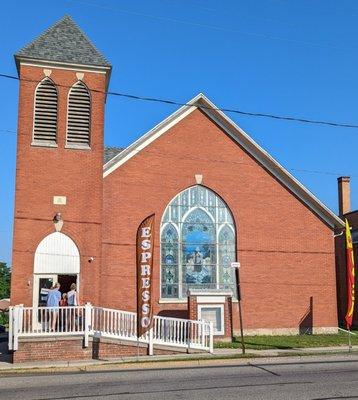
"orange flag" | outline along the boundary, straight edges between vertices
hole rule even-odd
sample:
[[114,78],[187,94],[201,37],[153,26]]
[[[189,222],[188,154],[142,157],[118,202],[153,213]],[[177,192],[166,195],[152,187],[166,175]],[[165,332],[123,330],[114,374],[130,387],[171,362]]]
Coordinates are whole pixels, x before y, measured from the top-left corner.
[[347,296],[348,300],[347,307],[347,312],[345,317],[347,329],[349,329],[352,325],[353,315],[355,300],[355,271],[354,260],[353,247],[350,229],[347,219],[345,220],[346,240],[346,257],[347,263],[346,261],[347,273]]

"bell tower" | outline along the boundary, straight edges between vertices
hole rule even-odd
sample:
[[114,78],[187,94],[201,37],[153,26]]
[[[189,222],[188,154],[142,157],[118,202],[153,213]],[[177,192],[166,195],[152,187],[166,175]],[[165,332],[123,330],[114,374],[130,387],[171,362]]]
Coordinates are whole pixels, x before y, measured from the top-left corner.
[[17,152],[12,271],[11,303],[38,306],[44,298],[45,289],[55,281],[60,281],[64,292],[70,282],[76,282],[82,301],[98,302],[101,262],[103,153],[105,93],[110,79],[111,66],[69,16],[65,16],[15,55],[15,59],[20,81],[18,119]]

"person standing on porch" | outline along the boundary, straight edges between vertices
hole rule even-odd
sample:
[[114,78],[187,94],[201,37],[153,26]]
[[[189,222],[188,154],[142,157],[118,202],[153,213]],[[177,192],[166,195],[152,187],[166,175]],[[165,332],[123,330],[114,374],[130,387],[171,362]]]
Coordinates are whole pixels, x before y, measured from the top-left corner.
[[68,306],[67,298],[67,295],[68,294],[64,293],[63,292],[62,297],[59,304],[61,308],[62,307]]
[[77,288],[75,283],[72,283],[70,287],[70,291],[67,294],[67,300],[68,306],[78,306],[79,304],[79,296],[77,290],[76,290]]
[[62,308],[68,306],[67,297],[67,293],[63,293],[59,304],[60,308],[59,313],[59,323],[61,332],[64,332],[66,329],[67,324],[66,323],[66,318],[67,308]]
[[[74,311],[69,310],[71,316],[69,322],[70,325],[69,328],[72,331],[76,331],[79,329],[82,322],[82,318],[81,311],[76,309],[72,310]],[[77,289],[76,284],[72,283],[70,287],[70,291],[67,294],[67,298],[68,306],[73,307],[77,307],[79,304],[79,295],[76,289]]]
[[47,307],[50,308],[49,317],[49,322],[51,326],[51,331],[55,331],[56,329],[56,325],[58,317],[59,309],[59,303],[61,299],[61,292],[59,291],[60,285],[59,283],[55,283],[55,285],[49,290],[47,298]]

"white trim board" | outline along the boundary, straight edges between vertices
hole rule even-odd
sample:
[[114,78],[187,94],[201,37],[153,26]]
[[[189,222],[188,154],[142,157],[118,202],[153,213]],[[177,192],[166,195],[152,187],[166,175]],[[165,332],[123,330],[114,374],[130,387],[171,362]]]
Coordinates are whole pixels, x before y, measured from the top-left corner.
[[142,150],[176,124],[192,112],[198,108],[203,112],[219,126],[235,141],[242,147],[261,165],[289,190],[301,200],[310,209],[331,227],[331,229],[344,227],[344,222],[326,206],[311,192],[267,152],[256,143],[252,138],[221,111],[207,98],[201,92],[190,101],[142,136],[131,145],[106,163],[103,167],[103,174],[104,178],[110,174],[136,154]]
[[100,66],[80,64],[75,64],[60,62],[44,60],[36,60],[28,58],[22,57],[17,56],[17,59],[21,65],[30,66],[40,67],[45,68],[52,68],[57,69],[70,70],[78,72],[85,72],[106,74],[111,71],[111,67]]
[[197,304],[222,304],[226,302],[226,297],[224,296],[197,296]]
[[184,118],[192,112],[198,108],[196,106],[192,107],[184,106],[179,109],[138,139],[128,147],[120,153],[110,160],[104,165],[104,172],[103,176],[105,177],[111,173],[131,158],[140,151],[146,147],[151,143]]

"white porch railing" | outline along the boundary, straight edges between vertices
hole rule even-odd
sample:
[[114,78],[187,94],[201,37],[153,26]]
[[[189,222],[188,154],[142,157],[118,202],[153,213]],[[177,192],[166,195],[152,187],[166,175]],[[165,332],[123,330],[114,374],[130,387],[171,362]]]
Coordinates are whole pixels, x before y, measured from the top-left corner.
[[[89,336],[102,337],[137,342],[136,329],[136,313],[92,306],[88,303],[84,306],[51,308],[43,307],[36,308],[19,306],[10,307],[9,314],[9,350],[18,350],[18,337],[24,337],[79,335],[84,336],[84,345],[88,347]],[[158,316],[154,316],[153,327],[147,334],[139,338],[139,342],[149,343],[149,354],[153,355],[153,348],[154,344],[213,352],[213,326],[212,322],[190,320]]]
[[166,317],[154,316],[153,333],[153,343],[157,344],[172,345],[178,347],[185,347],[195,349],[203,349],[213,352],[213,326],[212,322],[201,321],[181,319]]

